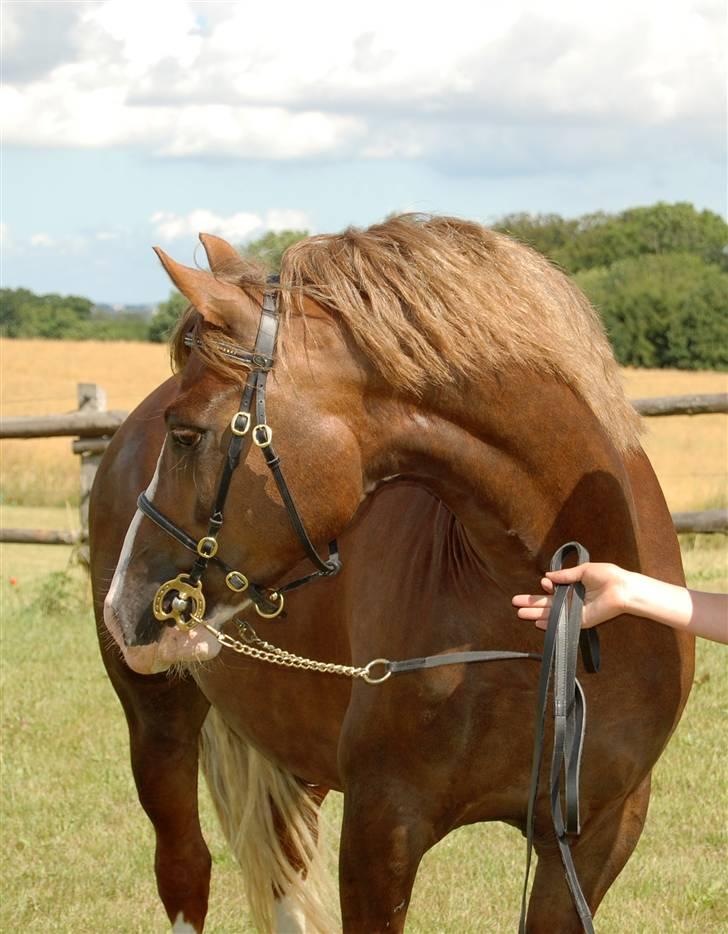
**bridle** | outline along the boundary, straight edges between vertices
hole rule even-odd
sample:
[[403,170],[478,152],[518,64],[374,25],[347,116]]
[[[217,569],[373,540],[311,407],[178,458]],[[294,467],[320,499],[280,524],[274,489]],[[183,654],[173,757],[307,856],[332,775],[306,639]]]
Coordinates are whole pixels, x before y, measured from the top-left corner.
[[[246,593],[260,616],[270,620],[280,615],[284,607],[284,594],[320,577],[332,577],[341,570],[336,540],[329,542],[327,559],[320,558],[307,532],[282,472],[280,458],[272,445],[272,429],[267,423],[265,402],[267,377],[274,364],[276,343],[279,325],[278,290],[269,289],[264,294],[254,351],[246,351],[221,341],[214,343],[217,350],[248,369],[239,407],[230,424],[231,434],[206,535],[198,540],[179,527],[155,506],[143,491],[138,498],[138,509],[179,543],[197,555],[190,572],[183,572],[160,586],[153,600],[153,612],[156,619],[186,632],[204,622],[205,600],[202,588],[202,579],[209,565],[214,564],[224,572],[227,587],[236,594]],[[260,449],[273,476],[289,518],[306,554],[318,570],[278,588],[267,588],[250,581],[244,573],[229,566],[218,555],[218,536],[223,524],[223,514],[233,474],[240,462],[245,440],[249,434],[253,445]],[[199,346],[202,342],[191,332],[185,336],[185,346]],[[279,277],[268,277],[267,284],[277,284]]]

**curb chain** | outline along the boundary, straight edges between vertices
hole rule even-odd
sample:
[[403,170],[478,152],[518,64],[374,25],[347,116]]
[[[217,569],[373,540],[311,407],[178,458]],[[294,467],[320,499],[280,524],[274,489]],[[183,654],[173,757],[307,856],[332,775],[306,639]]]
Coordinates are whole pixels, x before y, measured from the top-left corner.
[[248,621],[236,620],[242,636],[242,641],[219,631],[205,622],[205,627],[222,646],[229,648],[237,653],[282,667],[334,674],[355,679],[359,678],[369,683],[379,683],[389,677],[390,672],[386,670],[384,677],[375,677],[371,675],[371,668],[378,664],[386,664],[386,660],[377,659],[362,667],[357,667],[318,661],[295,655],[260,638]]

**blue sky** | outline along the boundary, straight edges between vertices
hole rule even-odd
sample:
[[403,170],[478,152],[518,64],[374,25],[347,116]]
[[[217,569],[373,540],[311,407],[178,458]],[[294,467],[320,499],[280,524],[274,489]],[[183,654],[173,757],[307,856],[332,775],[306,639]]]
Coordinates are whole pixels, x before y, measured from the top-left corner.
[[276,4],[275,24],[260,4],[184,0],[20,3],[3,2],[2,285],[81,294],[106,302],[154,302],[168,295],[169,286],[150,247],[158,243],[182,262],[194,262],[197,233],[204,229],[239,243],[270,230],[301,226],[319,232],[373,222],[395,209],[457,214],[487,222],[514,211],[577,213],[678,199],[725,213],[725,25],[722,4],[707,0],[614,0],[609,4],[512,0],[509,4],[450,0],[446,17],[406,3],[371,1],[360,11],[322,0]]

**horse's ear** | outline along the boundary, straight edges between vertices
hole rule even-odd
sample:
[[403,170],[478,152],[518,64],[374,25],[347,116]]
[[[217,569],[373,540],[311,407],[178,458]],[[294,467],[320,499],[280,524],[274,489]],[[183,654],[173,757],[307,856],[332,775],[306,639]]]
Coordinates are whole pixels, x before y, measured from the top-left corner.
[[200,233],[199,238],[205,250],[210,268],[215,273],[233,273],[242,267],[242,260],[236,249],[223,239],[212,234]]
[[184,266],[176,262],[158,247],[154,249],[170,279],[179,290],[210,324],[233,331],[243,312],[246,297],[242,290],[231,284],[217,278],[208,272]]

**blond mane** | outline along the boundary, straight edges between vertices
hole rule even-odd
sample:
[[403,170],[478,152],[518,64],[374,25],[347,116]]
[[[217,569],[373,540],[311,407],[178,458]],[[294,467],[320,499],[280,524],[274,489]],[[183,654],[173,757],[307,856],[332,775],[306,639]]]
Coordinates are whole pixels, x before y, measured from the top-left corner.
[[[640,420],[624,395],[619,372],[599,317],[579,288],[542,256],[517,241],[467,221],[449,217],[399,215],[366,229],[349,228],[339,235],[314,236],[298,242],[285,252],[281,272],[281,306],[287,314],[305,294],[339,317],[362,352],[394,388],[419,396],[429,388],[498,373],[516,366],[551,375],[572,387],[589,405],[619,449],[625,450],[637,444]],[[260,273],[240,270],[235,281],[244,288],[261,287]]]
[[600,319],[590,303],[570,280],[538,253],[508,237],[460,219],[401,214],[364,230],[351,228],[338,235],[311,237],[292,246],[283,257],[282,284],[294,294],[300,289],[341,318],[362,352],[394,387],[418,395],[429,387],[518,366],[551,374],[571,386],[588,403],[620,450],[637,444],[639,420],[623,392],[620,375]]

